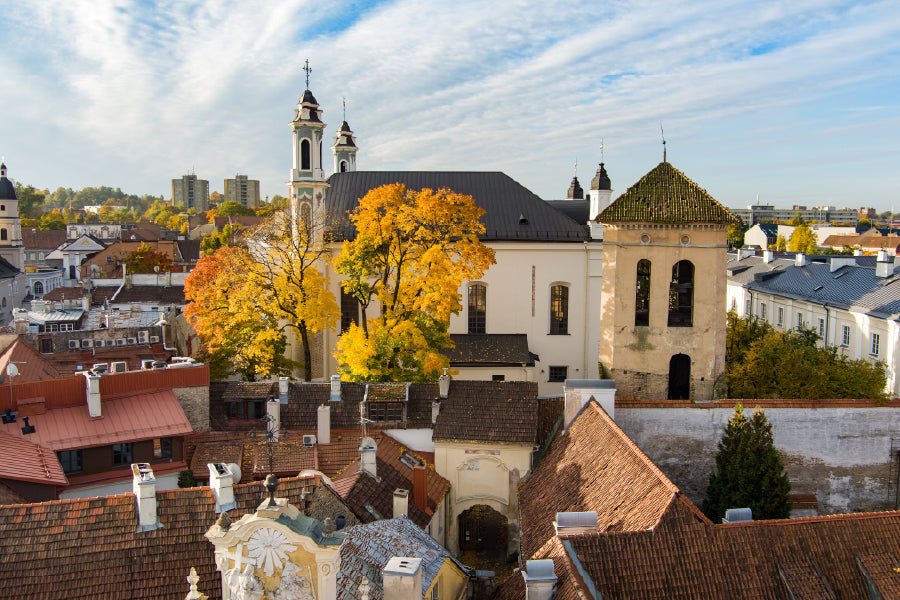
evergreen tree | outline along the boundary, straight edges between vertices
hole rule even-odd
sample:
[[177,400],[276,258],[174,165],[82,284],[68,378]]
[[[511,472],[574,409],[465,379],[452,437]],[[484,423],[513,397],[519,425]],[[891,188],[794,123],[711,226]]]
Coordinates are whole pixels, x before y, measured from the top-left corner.
[[791,512],[790,485],[780,454],[774,445],[772,427],[762,410],[756,409],[749,420],[744,416],[742,406],[738,403],[719,443],[716,458],[716,471],[711,475],[702,510],[713,522],[720,523],[727,509],[750,507],[754,520],[788,518]]

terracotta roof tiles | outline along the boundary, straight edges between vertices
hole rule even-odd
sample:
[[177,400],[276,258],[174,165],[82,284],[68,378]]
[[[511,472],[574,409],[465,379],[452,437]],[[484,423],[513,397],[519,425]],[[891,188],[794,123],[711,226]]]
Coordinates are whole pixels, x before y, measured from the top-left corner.
[[[49,485],[64,486],[68,483],[65,475],[54,451],[31,442],[20,435],[16,435],[0,431],[0,456],[4,457],[0,463],[0,479],[9,479]],[[16,424],[22,424],[20,419]]]
[[440,411],[434,427],[433,439],[447,441],[472,441],[533,444],[537,442],[537,382],[498,382],[453,380],[450,385],[448,398],[441,400]]

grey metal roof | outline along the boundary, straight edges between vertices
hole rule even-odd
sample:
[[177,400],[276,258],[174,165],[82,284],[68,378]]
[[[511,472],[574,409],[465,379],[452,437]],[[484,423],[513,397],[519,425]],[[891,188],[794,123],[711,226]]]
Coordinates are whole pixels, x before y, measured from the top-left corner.
[[[830,262],[813,262],[798,268],[792,260],[778,259],[766,264],[761,257],[752,256],[739,261],[730,259],[728,266],[728,279],[749,289],[816,303],[848,309],[854,308],[876,313],[886,316],[900,313],[900,268],[895,264],[892,276],[884,278],[876,277],[874,266],[846,265],[831,271]],[[840,256],[836,259],[858,258]]]
[[571,219],[578,223],[582,223],[587,224],[589,216],[589,200],[585,199],[569,199],[567,200],[547,200],[546,203],[563,213]]
[[455,348],[444,348],[440,351],[449,358],[451,367],[503,366],[534,366],[535,362],[540,357],[529,350],[526,334],[451,334],[451,340],[455,343]]
[[340,549],[341,568],[337,575],[338,600],[355,600],[361,597],[359,587],[364,578],[368,579],[371,598],[383,598],[382,569],[393,556],[414,557],[423,559],[421,596],[427,591],[447,559],[451,560],[462,572],[468,572],[466,568],[435,540],[404,515],[393,519],[381,520],[366,524],[349,527],[344,530],[345,537]]
[[355,234],[346,215],[356,208],[359,199],[372,189],[388,184],[401,183],[410,189],[419,190],[425,188],[435,189],[448,188],[456,192],[472,196],[478,206],[486,211],[482,219],[487,231],[480,237],[484,241],[584,242],[590,238],[586,225],[574,221],[502,172],[384,171],[357,171],[333,174],[327,179],[330,186],[326,193],[326,205],[336,222],[333,228],[340,239],[350,239]]

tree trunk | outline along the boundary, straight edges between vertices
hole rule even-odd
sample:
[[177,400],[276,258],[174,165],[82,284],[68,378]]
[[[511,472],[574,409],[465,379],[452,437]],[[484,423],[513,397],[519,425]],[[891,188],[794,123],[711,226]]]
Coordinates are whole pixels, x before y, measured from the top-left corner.
[[304,380],[308,382],[312,380],[311,349],[310,351],[309,335],[305,320],[301,320],[298,327],[303,348],[304,364]]

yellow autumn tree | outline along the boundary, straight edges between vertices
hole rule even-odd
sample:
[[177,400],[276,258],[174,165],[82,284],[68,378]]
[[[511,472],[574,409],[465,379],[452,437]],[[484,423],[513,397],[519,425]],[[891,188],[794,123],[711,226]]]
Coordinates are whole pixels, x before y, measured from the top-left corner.
[[[461,311],[460,285],[465,280],[478,279],[494,261],[494,252],[477,238],[485,229],[480,219],[484,212],[471,197],[445,189],[410,190],[400,183],[372,189],[349,216],[356,229],[355,239],[344,242],[334,268],[344,276],[342,287],[360,303],[363,317],[359,325],[354,324],[341,336],[336,355],[342,374],[355,381],[415,381],[435,379],[448,361],[439,349],[452,346],[448,331],[450,316]],[[378,318],[366,319],[366,309],[378,309]]]
[[[339,310],[333,294],[327,289],[327,281],[320,269],[329,252],[321,229],[307,223],[294,225],[284,212],[272,217],[250,233],[242,246],[224,246],[200,260],[185,282],[186,299],[190,301],[184,311],[203,343],[201,356],[209,361],[214,375],[218,376],[237,370],[247,379],[289,374],[297,366],[304,366],[306,380],[311,380],[310,334],[335,325],[339,317]],[[285,356],[287,330],[295,330],[303,346],[304,359],[300,364]]]
[[790,252],[800,252],[808,254],[812,254],[816,252],[817,247],[816,243],[817,241],[816,236],[809,226],[802,223],[796,226],[789,239],[787,247]]

